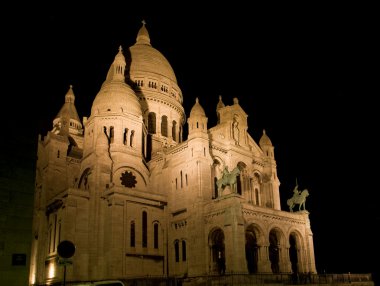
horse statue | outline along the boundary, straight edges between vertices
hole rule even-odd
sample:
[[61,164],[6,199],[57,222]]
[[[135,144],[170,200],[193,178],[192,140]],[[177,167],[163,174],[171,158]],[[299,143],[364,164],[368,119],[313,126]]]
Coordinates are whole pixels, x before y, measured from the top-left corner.
[[230,186],[232,191],[235,192],[236,192],[237,188],[237,177],[240,173],[240,171],[239,167],[235,167],[231,172],[229,172],[227,167],[227,165],[223,171],[223,176],[219,179],[216,182],[218,193],[221,194],[222,190],[228,185]]
[[309,195],[309,193],[307,189],[305,189],[301,192],[294,192],[294,193],[293,197],[287,200],[287,205],[289,206],[290,212],[293,212],[293,207],[294,209],[295,204],[299,204],[299,212],[303,206],[303,210],[306,210],[305,204],[306,200],[306,196],[307,198]]

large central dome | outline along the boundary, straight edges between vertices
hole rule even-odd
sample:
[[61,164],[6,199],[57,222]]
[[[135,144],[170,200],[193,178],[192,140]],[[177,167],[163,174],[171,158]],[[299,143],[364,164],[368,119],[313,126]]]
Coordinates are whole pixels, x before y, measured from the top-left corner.
[[135,45],[134,45],[129,48],[131,55],[130,65],[129,70],[131,78],[138,76],[141,72],[145,74],[150,73],[158,75],[166,78],[177,84],[176,76],[171,66],[166,58],[157,50],[151,46],[149,34],[144,24],[140,29],[137,36]]

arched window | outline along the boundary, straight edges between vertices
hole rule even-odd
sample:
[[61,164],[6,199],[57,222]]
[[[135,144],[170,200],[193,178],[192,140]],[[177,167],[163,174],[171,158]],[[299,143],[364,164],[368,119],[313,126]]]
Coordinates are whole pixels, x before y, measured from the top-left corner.
[[177,239],[174,243],[175,253],[175,262],[179,262],[179,242]]
[[148,133],[153,134],[157,133],[156,132],[156,114],[152,112],[151,111],[148,115]]
[[128,132],[128,128],[126,128],[124,129],[123,140],[123,144],[126,145],[127,145]]
[[260,205],[259,198],[259,191],[256,187],[255,192],[255,203],[256,205]]
[[112,125],[110,128],[110,143],[113,143],[114,141],[114,128]]
[[154,248],[157,249],[158,249],[158,235],[159,237],[158,229],[158,225],[156,222],[154,225]]
[[146,135],[143,133],[142,132],[141,139],[141,152],[144,157],[146,157],[146,148],[145,150],[146,142]]
[[161,134],[166,137],[168,137],[168,123],[167,116],[165,115],[163,115],[161,119]]
[[237,193],[240,195],[242,195],[242,187],[241,180],[242,176],[240,175],[239,174],[236,178],[237,182],[236,180]]
[[146,248],[148,243],[147,242],[147,213],[148,212],[144,211],[142,213],[142,247]]
[[177,127],[176,125],[177,125],[176,121],[173,121],[172,124],[172,137],[174,141],[177,141],[176,131]]
[[182,240],[182,261],[186,261],[186,241],[184,240]]
[[131,247],[135,247],[135,221],[131,221],[130,226],[130,245]]
[[135,131],[133,130],[131,131],[130,140],[130,146],[132,147],[134,143],[133,141],[134,137],[134,135]]
[[218,189],[217,182],[218,178],[216,177],[214,177],[214,192],[213,199],[216,198],[214,199],[218,198]]

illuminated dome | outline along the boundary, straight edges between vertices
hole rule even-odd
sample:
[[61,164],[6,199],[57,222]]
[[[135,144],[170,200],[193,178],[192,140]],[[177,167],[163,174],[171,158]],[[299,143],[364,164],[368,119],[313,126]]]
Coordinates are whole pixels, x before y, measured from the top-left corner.
[[131,61],[129,71],[132,79],[136,76],[141,73],[150,73],[155,74],[160,77],[164,77],[168,79],[177,84],[177,80],[173,70],[167,59],[157,50],[151,46],[149,34],[145,26],[145,22],[143,22],[143,25],[140,29],[137,36],[135,44],[129,48],[131,55]]
[[196,102],[192,108],[190,113],[190,117],[194,117],[197,116],[206,117],[205,112],[203,108],[199,103],[199,99],[197,98],[196,97]]
[[65,102],[53,121],[53,125],[54,127],[53,132],[61,132],[65,129],[63,125],[63,121],[66,121],[69,133],[74,134],[80,134],[82,131],[82,124],[79,117],[74,103],[75,101],[75,97],[72,86],[71,84],[69,89],[65,96]]
[[263,134],[259,142],[259,145],[262,146],[272,146],[272,143],[270,139],[266,134],[265,130],[263,130]]
[[93,115],[100,113],[111,112],[118,112],[129,113],[138,116],[142,116],[141,106],[137,98],[135,93],[127,83],[126,85],[124,76],[126,63],[121,47],[120,48],[108,72],[106,80],[103,84],[94,101],[92,106],[91,113]]

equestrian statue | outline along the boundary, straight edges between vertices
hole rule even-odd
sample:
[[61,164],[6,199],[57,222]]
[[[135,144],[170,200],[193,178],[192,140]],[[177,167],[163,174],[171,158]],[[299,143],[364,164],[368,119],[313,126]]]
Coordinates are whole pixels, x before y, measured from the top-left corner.
[[237,177],[240,173],[240,171],[239,167],[235,167],[230,173],[228,170],[228,168],[229,167],[225,166],[222,177],[216,181],[217,188],[218,190],[218,194],[222,195],[222,192],[227,185],[230,186],[232,192],[236,193],[237,191]]
[[299,206],[298,210],[301,211],[302,206],[304,211],[305,210],[306,210],[305,204],[306,202],[306,197],[309,196],[309,193],[307,189],[304,189],[302,192],[298,190],[298,185],[297,183],[293,191],[293,197],[287,200],[287,205],[289,206],[290,212],[293,212],[293,209],[296,204],[299,204]]

